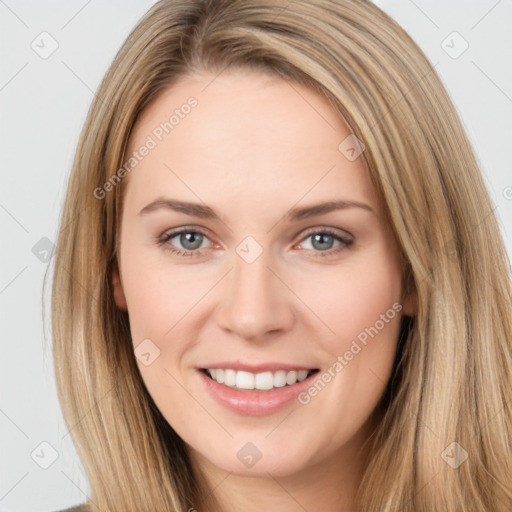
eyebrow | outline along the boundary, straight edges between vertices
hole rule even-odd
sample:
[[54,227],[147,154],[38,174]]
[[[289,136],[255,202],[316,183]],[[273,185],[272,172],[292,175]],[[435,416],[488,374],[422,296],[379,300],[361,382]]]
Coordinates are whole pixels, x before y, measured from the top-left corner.
[[[138,215],[144,215],[161,210],[170,210],[201,218],[217,220],[221,220],[219,216],[211,207],[203,204],[188,202],[170,199],[160,198],[143,207]],[[359,208],[375,214],[374,210],[367,204],[355,201],[343,200],[335,200],[316,204],[304,207],[297,207],[289,210],[284,216],[284,220],[291,222],[317,216],[338,210],[343,210],[351,208]]]

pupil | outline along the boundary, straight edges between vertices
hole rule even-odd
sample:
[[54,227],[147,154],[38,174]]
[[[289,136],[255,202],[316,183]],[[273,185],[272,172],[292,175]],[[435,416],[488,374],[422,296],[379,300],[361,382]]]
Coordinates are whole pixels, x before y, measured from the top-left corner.
[[182,233],[180,239],[180,243],[187,249],[197,249],[201,244],[201,237],[203,236],[198,233],[191,232],[189,233]]
[[316,241],[320,241],[321,245],[323,243],[325,243],[325,238],[329,238],[331,243],[329,244],[328,242],[328,247],[327,247],[320,245],[319,249],[328,249],[332,247],[332,242],[333,240],[331,235],[321,234],[316,234],[315,236],[314,234],[314,239],[313,246]]

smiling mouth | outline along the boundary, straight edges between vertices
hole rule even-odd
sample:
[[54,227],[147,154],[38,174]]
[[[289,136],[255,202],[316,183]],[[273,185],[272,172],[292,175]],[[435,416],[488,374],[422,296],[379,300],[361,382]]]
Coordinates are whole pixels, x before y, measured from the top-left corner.
[[251,391],[255,392],[268,391],[275,389],[292,386],[308,378],[312,375],[318,373],[319,369],[292,371],[279,370],[275,372],[266,371],[256,374],[244,371],[238,371],[231,369],[207,369],[203,368],[199,370],[216,382],[230,388],[242,391]]

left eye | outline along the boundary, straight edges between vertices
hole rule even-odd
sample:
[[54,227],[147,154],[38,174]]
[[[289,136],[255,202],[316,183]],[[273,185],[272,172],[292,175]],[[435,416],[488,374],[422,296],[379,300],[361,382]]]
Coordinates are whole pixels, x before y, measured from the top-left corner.
[[351,241],[333,233],[328,231],[319,231],[317,232],[311,233],[304,238],[303,240],[311,239],[311,244],[313,248],[321,252],[325,252],[331,249],[335,241],[339,242],[338,246],[341,244],[346,246],[350,245]]

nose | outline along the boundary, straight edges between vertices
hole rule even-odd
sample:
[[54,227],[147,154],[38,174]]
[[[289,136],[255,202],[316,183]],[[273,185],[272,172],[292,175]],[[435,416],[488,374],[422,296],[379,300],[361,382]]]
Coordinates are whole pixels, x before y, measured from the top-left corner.
[[284,332],[292,328],[295,317],[292,301],[293,294],[284,283],[284,279],[269,265],[264,251],[255,261],[249,263],[235,253],[234,258],[234,267],[226,277],[222,291],[222,299],[217,311],[217,316],[218,325],[224,330],[237,335],[242,338],[253,341],[265,340],[271,333]]

